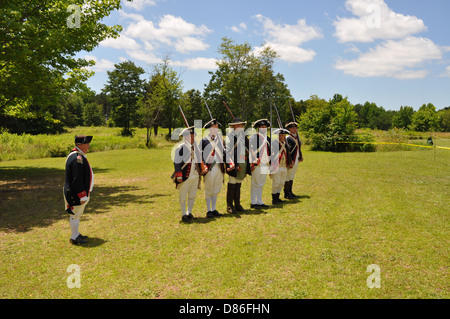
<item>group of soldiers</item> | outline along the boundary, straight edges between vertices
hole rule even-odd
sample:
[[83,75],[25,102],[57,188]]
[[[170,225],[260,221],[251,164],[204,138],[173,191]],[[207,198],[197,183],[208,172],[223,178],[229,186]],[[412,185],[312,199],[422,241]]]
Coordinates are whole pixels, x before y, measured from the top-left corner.
[[[197,145],[195,138],[195,127],[188,127],[181,132],[182,142],[175,150],[173,179],[179,191],[179,199],[182,221],[189,223],[195,218],[192,214],[195,200],[203,175],[205,187],[205,196],[208,219],[223,216],[217,210],[217,199],[225,180],[223,176],[228,175],[228,180],[226,200],[228,213],[233,214],[244,211],[241,201],[241,185],[247,175],[251,175],[251,208],[261,209],[270,207],[263,202],[262,195],[267,176],[270,175],[272,180],[272,204],[279,204],[283,202],[280,198],[280,194],[284,186],[284,198],[291,199],[298,197],[292,193],[293,182],[299,162],[303,161],[301,150],[301,142],[297,133],[297,123],[293,122],[289,123],[283,128],[276,129],[272,134],[278,138],[267,138],[267,132],[271,125],[267,119],[258,120],[252,125],[257,132],[249,137],[244,130],[247,122],[235,117],[229,125],[230,129],[225,141],[221,134],[221,124],[215,119],[208,122],[204,127],[208,133]],[[80,219],[89,201],[94,184],[94,176],[92,168],[87,159],[86,155],[93,137],[83,135],[75,137],[75,146],[66,158],[64,191],[65,210],[70,216],[70,223],[71,233],[70,242],[75,245],[86,244],[89,238],[79,232]]]
[[228,179],[226,199],[227,203],[227,213],[234,214],[244,211],[241,201],[241,185],[247,175],[251,175],[251,209],[264,209],[270,207],[264,203],[262,196],[268,174],[272,181],[272,204],[276,205],[284,202],[280,197],[283,187],[285,199],[293,199],[297,197],[292,190],[294,179],[299,163],[303,161],[301,149],[301,142],[298,135],[296,122],[291,122],[272,132],[273,136],[268,138],[267,133],[271,126],[270,122],[266,119],[257,120],[252,126],[257,132],[249,137],[244,130],[247,122],[235,117],[229,125],[229,131],[224,139],[221,134],[221,124],[214,118],[203,127],[207,132],[198,144],[195,140],[196,134],[194,126],[185,128],[178,136],[184,139],[175,151],[174,162],[175,171],[172,177],[179,192],[179,202],[183,222],[190,223],[196,218],[192,214],[197,191],[200,187],[202,175],[204,180],[206,206],[207,210],[206,217],[211,218],[223,216],[216,209],[218,195],[225,180],[225,174],[229,175]]

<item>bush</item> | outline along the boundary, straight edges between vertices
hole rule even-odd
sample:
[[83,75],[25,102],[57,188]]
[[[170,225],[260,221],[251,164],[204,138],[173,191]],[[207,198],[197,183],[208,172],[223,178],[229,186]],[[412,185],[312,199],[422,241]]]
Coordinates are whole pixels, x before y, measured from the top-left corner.
[[376,147],[372,144],[358,143],[361,142],[374,142],[373,136],[367,135],[353,135],[357,126],[357,120],[358,116],[354,109],[353,105],[346,98],[336,95],[333,99],[328,102],[324,100],[317,100],[314,107],[311,108],[299,118],[299,124],[300,130],[304,131],[307,138],[311,140],[312,150],[329,151],[374,151]]

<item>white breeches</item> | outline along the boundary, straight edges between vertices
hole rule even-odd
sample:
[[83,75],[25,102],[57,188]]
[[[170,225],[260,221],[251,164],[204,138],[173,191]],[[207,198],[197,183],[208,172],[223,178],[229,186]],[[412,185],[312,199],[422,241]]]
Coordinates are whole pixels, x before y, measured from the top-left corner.
[[293,181],[295,177],[299,164],[297,161],[293,167],[288,169],[287,174],[286,181]]
[[[74,215],[70,215],[70,218],[73,219],[80,219],[80,218],[84,212],[85,208],[89,201],[90,197],[88,197],[88,199],[84,204],[76,206],[73,206],[72,213],[73,211]],[[68,204],[64,196],[65,207],[64,208],[65,211],[68,207]]]
[[266,178],[269,172],[269,167],[266,165],[259,165],[254,168],[254,169],[251,176],[251,204],[257,204],[261,205],[264,204],[262,200],[262,196],[264,184],[265,184]]
[[[195,201],[196,193],[197,195],[199,176],[197,175],[191,175],[187,180],[182,183],[178,185],[179,193],[179,197],[180,207],[182,215],[187,215],[192,213],[193,206]],[[186,211],[186,201],[188,204],[188,208]]]
[[276,194],[281,193],[281,189],[282,190],[286,180],[287,174],[287,170],[285,169],[279,169],[277,172],[271,175],[272,179],[272,194]]
[[205,176],[205,198],[210,198],[218,195],[222,187],[223,182],[224,178],[219,166],[220,165],[215,165]]

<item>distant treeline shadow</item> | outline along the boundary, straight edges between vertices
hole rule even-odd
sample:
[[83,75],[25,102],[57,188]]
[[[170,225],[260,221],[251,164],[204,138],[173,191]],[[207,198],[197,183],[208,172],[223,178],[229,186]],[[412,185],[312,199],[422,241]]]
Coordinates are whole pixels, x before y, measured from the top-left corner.
[[[26,232],[35,227],[46,227],[61,219],[65,219],[69,216],[64,210],[63,187],[65,174],[64,169],[32,167],[9,167],[0,169],[0,232]],[[157,196],[166,196],[161,194],[152,194],[144,196],[132,193],[143,188],[134,186],[111,186],[95,185],[91,199],[86,210],[86,215],[105,213],[119,207],[134,203],[140,204],[151,203],[151,198]],[[96,168],[95,173],[103,173],[109,170]]]

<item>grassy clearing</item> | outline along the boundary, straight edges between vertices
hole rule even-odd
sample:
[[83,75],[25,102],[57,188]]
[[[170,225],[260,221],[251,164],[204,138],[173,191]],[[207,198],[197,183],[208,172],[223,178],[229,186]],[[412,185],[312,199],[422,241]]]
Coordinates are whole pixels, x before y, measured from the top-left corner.
[[[346,153],[342,154],[304,151],[305,162],[301,164],[294,186],[294,192],[301,196],[300,200],[262,211],[250,210],[239,218],[230,216],[211,220],[206,218],[203,188],[198,192],[193,214],[199,218],[192,224],[182,224],[178,207],[178,194],[170,180],[173,166],[170,160],[171,146],[155,149],[116,150],[89,154],[89,159],[94,168],[96,185],[91,201],[81,222],[80,232],[91,237],[89,247],[70,246],[68,217],[63,212],[62,188],[64,176],[64,158],[47,158],[35,160],[19,160],[0,163],[0,298],[449,298],[449,262],[450,152],[442,153],[443,162],[430,160],[432,151],[409,152]],[[366,284],[367,266],[375,263],[381,267],[381,289],[369,289]],[[81,267],[81,289],[67,288],[67,267],[73,263]],[[242,197],[244,206],[249,208],[250,182],[248,178],[244,181]],[[225,186],[218,199],[218,211],[225,212]],[[263,198],[270,203],[271,183],[268,177]]]
[[[20,135],[0,132],[0,161],[4,161],[22,159],[32,159],[52,157],[61,157],[66,155],[73,147],[74,136],[78,134],[93,135],[95,141],[92,145],[90,152],[95,152],[124,149],[141,148],[146,148],[146,129],[136,129],[135,133],[133,137],[124,137],[120,135],[121,128],[97,127],[77,127],[69,129],[67,133],[56,135],[50,135],[44,134],[36,135],[24,134]],[[151,147],[158,147],[172,144],[164,138],[169,129],[159,129],[158,136],[151,135]]]

